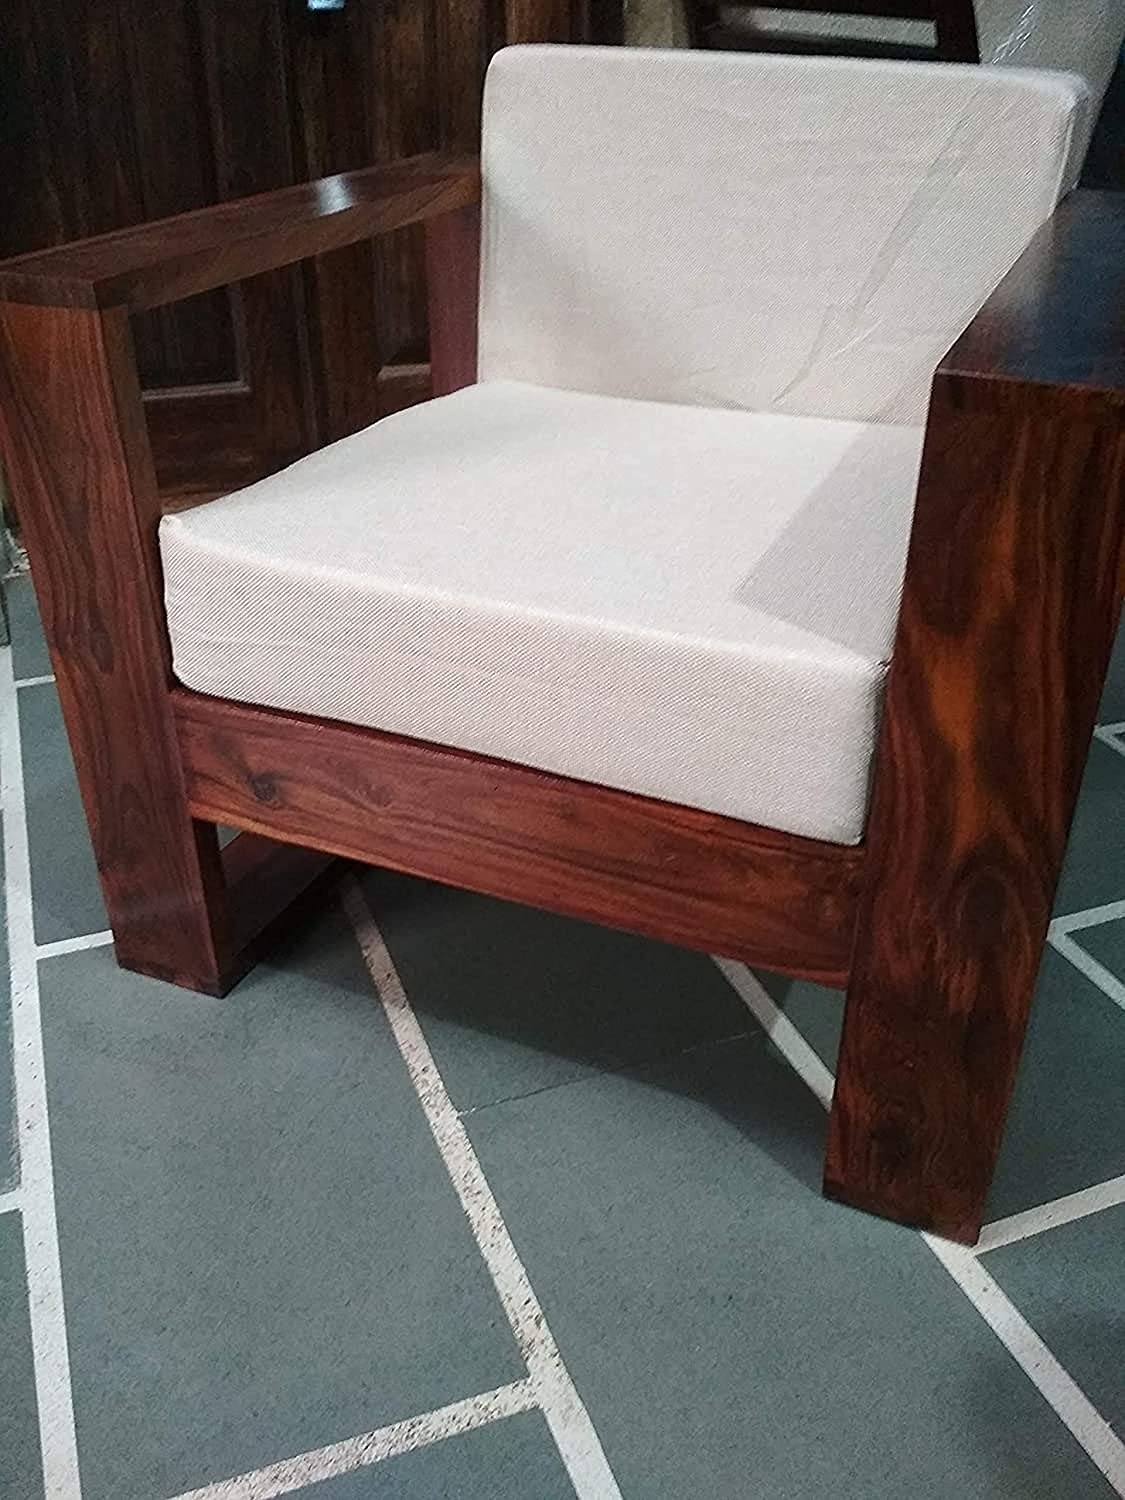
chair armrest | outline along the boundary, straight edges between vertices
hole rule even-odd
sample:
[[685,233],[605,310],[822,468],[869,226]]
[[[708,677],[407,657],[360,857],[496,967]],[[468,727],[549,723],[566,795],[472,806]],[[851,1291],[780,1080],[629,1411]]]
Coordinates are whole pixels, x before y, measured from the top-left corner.
[[1044,401],[1078,415],[1091,416],[1125,408],[1125,193],[1080,190],[1070,194],[1036,236],[938,367],[936,386],[949,385],[951,394],[974,402],[1012,399],[1017,386],[1022,402]]
[[480,198],[479,166],[476,157],[430,153],[237,200],[0,262],[0,300],[59,307],[144,309],[158,306],[471,205]]

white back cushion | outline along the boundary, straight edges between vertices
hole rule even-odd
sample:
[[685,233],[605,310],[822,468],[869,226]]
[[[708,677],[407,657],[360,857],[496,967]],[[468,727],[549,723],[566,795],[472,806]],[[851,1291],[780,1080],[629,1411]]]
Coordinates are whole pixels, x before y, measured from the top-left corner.
[[486,85],[483,142],[485,205],[479,377],[671,402],[885,422],[922,421],[934,366],[1046,218],[1075,173],[1070,145],[1086,99],[1084,83],[1071,75],[952,65],[613,48],[530,46],[504,50],[493,60]]

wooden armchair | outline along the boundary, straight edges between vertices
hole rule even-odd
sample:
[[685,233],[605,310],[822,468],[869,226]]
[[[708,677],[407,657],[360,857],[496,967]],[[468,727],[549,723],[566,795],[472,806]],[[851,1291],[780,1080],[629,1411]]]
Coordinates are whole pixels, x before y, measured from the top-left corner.
[[[520,47],[493,63],[485,104],[483,269],[477,374],[478,165],[432,155],[247,200],[6,263],[0,270],[4,441],[121,965],[216,994],[243,974],[276,916],[338,856],[400,869],[848,988],[825,1177],[831,1196],[969,1242],[976,1237],[1018,1059],[1064,846],[1119,610],[1125,519],[1125,205],[1114,195],[1069,195],[1068,143],[1082,100],[1072,80],[947,66]],[[130,342],[128,314],[414,222],[425,223],[435,396],[236,495],[162,520]],[[220,851],[216,823],[245,831]]]

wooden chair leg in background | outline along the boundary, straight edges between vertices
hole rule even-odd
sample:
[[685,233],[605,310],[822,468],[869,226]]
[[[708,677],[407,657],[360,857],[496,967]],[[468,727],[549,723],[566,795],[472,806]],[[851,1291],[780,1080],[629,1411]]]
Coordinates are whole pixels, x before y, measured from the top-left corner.
[[975,9],[975,0],[939,0],[933,7],[935,34],[935,60],[966,63],[976,63],[980,61],[979,40]]
[[861,899],[825,1171],[825,1192],[862,1208],[970,1243],[978,1236],[1021,1049],[1058,877],[1119,614],[1118,572],[1122,549],[1125,441],[1119,412],[1057,388],[939,375],[934,391],[897,643],[890,675],[868,836],[866,888]]

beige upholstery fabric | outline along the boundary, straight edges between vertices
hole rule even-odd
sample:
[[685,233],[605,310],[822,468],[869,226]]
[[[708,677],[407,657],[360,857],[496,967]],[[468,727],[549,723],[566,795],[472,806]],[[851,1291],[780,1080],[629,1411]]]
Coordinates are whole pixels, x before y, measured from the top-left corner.
[[232,497],[163,520],[161,538],[175,668],[183,683],[206,692],[388,729],[842,843],[860,838],[885,659],[890,649],[921,439],[921,430],[676,407],[491,383],[400,413]]
[[187,686],[231,698],[379,727],[841,843],[861,838],[885,665],[892,645],[930,375],[938,358],[1055,203],[1083,90],[1070,79],[975,69],[616,50],[528,48],[501,54],[490,72],[486,110],[481,385],[390,418],[234,496],[163,521],[161,539],[175,671]]
[[1069,147],[1085,91],[1079,79],[1019,70],[760,55],[547,46],[510,49],[494,58],[486,86],[484,149],[486,200],[480,375],[639,398],[863,420],[922,421],[933,367],[1048,214],[1072,172]]

